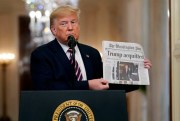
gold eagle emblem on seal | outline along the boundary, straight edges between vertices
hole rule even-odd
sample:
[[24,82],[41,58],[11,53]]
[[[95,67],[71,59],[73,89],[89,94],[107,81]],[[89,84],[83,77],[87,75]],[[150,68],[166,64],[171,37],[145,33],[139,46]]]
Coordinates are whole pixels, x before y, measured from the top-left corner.
[[95,121],[94,115],[92,111],[88,105],[81,101],[77,100],[70,100],[66,101],[62,103],[58,106],[54,112],[52,117],[52,121],[83,121],[81,120],[86,121]]

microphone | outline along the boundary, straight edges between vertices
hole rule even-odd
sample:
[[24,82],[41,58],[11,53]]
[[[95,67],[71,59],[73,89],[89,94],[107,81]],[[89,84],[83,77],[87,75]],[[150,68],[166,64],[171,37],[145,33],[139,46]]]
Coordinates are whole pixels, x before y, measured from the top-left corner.
[[76,47],[77,42],[74,37],[75,36],[72,35],[68,36],[68,46],[72,49],[74,49],[75,45]]
[[76,46],[77,42],[74,37],[75,36],[71,35],[69,36],[68,37],[68,45],[72,50],[72,54],[73,62],[75,62],[75,48],[74,47]]

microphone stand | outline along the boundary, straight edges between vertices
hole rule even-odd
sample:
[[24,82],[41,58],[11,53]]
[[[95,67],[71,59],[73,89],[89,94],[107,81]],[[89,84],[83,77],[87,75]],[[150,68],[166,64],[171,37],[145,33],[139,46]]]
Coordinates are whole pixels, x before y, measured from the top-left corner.
[[[71,35],[68,37],[68,46],[72,49],[72,53],[73,65],[72,64],[74,73],[75,74],[75,68],[74,70],[75,64],[75,47],[77,43],[77,42],[74,37],[75,36]],[[72,88],[75,89],[75,82],[72,80],[70,84],[71,84]],[[76,77],[77,76],[75,76],[75,77]]]
[[72,51],[72,55],[73,63],[73,67],[75,67],[75,48],[73,46]]

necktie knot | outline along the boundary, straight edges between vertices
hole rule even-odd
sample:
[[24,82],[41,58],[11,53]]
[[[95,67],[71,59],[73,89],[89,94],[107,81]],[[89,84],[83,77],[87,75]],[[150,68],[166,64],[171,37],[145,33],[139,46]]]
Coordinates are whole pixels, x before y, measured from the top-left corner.
[[73,51],[71,48],[70,48],[66,51],[69,52],[71,55]]

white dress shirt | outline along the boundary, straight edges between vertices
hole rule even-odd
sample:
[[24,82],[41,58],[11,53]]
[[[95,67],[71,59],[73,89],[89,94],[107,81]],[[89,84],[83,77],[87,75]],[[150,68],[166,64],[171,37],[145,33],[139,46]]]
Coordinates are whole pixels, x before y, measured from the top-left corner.
[[[75,47],[75,58],[78,63],[79,67],[80,67],[83,78],[83,80],[87,80],[86,70],[85,69],[84,62],[83,62],[81,54],[77,45]],[[70,57],[70,53],[68,51],[69,47],[63,44],[58,41],[58,42],[63,49],[66,54],[69,59]]]

